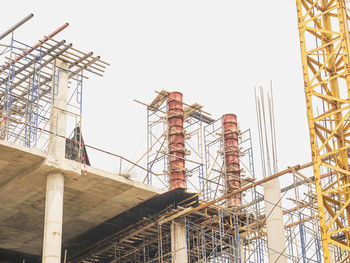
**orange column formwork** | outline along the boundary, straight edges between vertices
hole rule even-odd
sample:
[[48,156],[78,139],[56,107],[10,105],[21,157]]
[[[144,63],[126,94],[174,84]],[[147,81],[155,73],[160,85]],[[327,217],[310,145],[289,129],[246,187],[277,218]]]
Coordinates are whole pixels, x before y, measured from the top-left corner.
[[168,106],[168,141],[169,161],[170,183],[170,190],[180,188],[186,188],[186,182],[185,159],[184,161],[185,155],[184,126],[184,115],[182,97],[182,93],[178,92],[171,92],[168,96],[167,100]]
[[[226,186],[227,194],[241,187],[240,176],[240,166],[239,153],[238,132],[237,119],[236,115],[232,114],[227,114],[222,116],[222,125],[224,141],[224,148],[225,168],[225,172]],[[229,208],[235,208],[240,207],[242,202],[241,197],[241,192],[231,196],[226,199],[226,202]]]

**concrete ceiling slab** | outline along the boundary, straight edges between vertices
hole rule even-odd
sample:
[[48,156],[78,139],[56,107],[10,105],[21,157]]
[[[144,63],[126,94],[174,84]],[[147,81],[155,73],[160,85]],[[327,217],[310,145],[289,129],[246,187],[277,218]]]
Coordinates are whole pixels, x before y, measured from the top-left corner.
[[13,144],[5,141],[0,141],[0,248],[36,255],[41,255],[45,205],[46,175],[53,170],[59,169],[65,174],[65,182],[63,226],[63,242],[66,242],[91,229],[101,223],[117,215],[158,194],[164,192],[160,189],[149,186],[115,174],[91,167],[84,168],[78,163],[65,159],[63,165],[57,168],[52,160],[48,160],[46,153],[30,148]]

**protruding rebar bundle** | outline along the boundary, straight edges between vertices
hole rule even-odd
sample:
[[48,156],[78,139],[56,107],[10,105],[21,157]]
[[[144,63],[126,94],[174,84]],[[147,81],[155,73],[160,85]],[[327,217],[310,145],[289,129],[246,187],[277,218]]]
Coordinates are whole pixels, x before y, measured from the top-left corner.
[[170,185],[170,189],[186,188],[186,183],[185,158],[184,160],[185,154],[184,129],[184,115],[182,97],[182,93],[178,92],[171,92],[168,96],[167,103],[168,101],[168,138],[169,160]]
[[[222,117],[222,122],[224,142],[225,173],[226,185],[227,194],[241,187],[240,174],[239,146],[238,137],[238,130],[237,119],[236,115],[232,114],[227,114]],[[241,193],[238,193],[227,198],[226,200],[228,207],[233,208],[240,207],[242,202],[241,197]]]

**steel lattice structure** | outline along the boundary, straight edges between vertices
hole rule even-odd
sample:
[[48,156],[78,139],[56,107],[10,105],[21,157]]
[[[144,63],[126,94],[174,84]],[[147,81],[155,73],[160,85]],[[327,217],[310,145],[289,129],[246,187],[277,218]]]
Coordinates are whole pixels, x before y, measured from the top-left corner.
[[[350,262],[350,186],[350,172],[348,154],[348,149],[350,145],[350,79],[349,56],[349,32],[347,18],[347,8],[344,0],[297,0],[298,23],[302,61],[308,120],[315,180],[317,201],[323,249],[324,262]],[[324,170],[331,171],[328,176],[321,176]],[[338,251],[339,258],[335,259],[332,251]]]

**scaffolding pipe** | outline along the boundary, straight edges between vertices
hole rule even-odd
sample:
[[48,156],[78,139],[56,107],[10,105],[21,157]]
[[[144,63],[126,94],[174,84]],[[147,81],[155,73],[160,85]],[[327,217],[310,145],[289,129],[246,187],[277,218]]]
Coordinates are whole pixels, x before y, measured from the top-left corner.
[[15,59],[10,62],[6,63],[0,70],[0,74],[1,73],[5,70],[12,64],[17,62],[24,57],[33,51],[37,48],[41,46],[42,44],[46,42],[53,37],[70,25],[67,22],[60,27],[47,36],[46,36],[41,40],[35,44],[35,45],[24,52],[19,56]]
[[[226,177],[225,175],[227,193],[230,193],[235,190],[241,188],[240,175],[240,170],[239,149],[238,136],[237,119],[236,115],[232,114],[227,114],[222,117],[222,123],[224,143],[224,151],[225,165]],[[236,208],[241,206],[242,202],[241,193],[237,193],[227,198],[226,202],[229,208]]]
[[24,18],[16,24],[6,31],[0,35],[0,40],[1,40],[11,33],[22,25],[28,21],[35,15],[32,14],[30,14]]
[[168,140],[169,162],[170,184],[170,189],[186,188],[186,181],[185,177],[186,173],[185,168],[185,159],[184,161],[185,153],[184,130],[184,115],[182,99],[182,93],[178,92],[171,92],[168,96],[167,100],[168,104],[168,114],[167,118],[168,122]]

